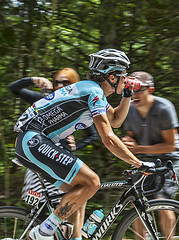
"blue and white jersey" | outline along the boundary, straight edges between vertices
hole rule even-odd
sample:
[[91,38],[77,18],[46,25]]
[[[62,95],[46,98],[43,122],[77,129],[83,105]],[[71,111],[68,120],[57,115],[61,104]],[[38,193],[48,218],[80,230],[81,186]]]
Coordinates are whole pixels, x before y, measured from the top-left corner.
[[111,107],[106,98],[103,91],[97,82],[91,81],[86,80],[67,86],[56,91],[44,98],[38,101],[25,111],[23,115],[19,118],[15,126],[14,131],[36,130],[44,134],[54,142],[58,142],[60,139],[64,139],[75,131],[79,129],[84,129],[92,125],[93,121],[93,117],[106,113]]

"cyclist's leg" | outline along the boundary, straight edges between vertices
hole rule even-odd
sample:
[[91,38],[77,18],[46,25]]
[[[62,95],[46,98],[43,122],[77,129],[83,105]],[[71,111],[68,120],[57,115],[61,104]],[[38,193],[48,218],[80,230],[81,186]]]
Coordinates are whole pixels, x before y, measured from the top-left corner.
[[[99,177],[91,170],[89,169],[87,165],[83,163],[83,164],[76,176],[73,180],[71,184],[73,186],[69,192],[63,197],[60,203],[54,212],[57,217],[63,221],[65,219],[74,214],[73,218],[75,219],[75,214],[77,218],[76,221],[77,219],[76,225],[77,223],[79,227],[78,228],[75,224],[75,228],[74,237],[80,237],[81,235],[81,227],[83,226],[84,216],[84,211],[85,207],[84,205],[88,199],[92,197],[96,192],[98,189],[100,185]],[[65,189],[63,185],[65,184],[63,184],[61,189],[64,191]]]
[[[73,230],[72,238],[80,238],[81,236],[81,230],[84,224],[85,211],[86,203],[81,207],[68,218],[67,221],[68,222],[72,223],[74,227]],[[69,231],[67,232],[70,232],[70,228]]]
[[[73,231],[72,238],[80,238],[81,236],[81,230],[84,224],[85,213],[86,203],[76,211],[66,219],[66,221],[73,224]],[[64,192],[71,190],[72,186],[71,186],[67,184],[63,183],[63,184],[60,189],[61,190]],[[70,228],[66,229],[65,227],[64,236],[70,237],[69,236],[71,232],[71,230]]]
[[64,196],[55,211],[55,214],[62,220],[66,219],[68,217],[83,205],[89,199],[94,195],[99,188],[100,187],[100,183],[99,178],[96,173],[94,173],[84,162],[77,174],[72,181],[70,185],[72,186],[71,190],[66,194]]
[[59,183],[68,183],[72,187],[70,191],[63,197],[61,202],[55,213],[58,218],[63,221],[72,214],[85,203],[88,199],[92,197],[98,189],[100,185],[99,177],[89,168],[82,161],[78,159],[70,152],[60,148],[56,146],[51,140],[47,138],[43,135],[36,132],[29,131],[22,134],[18,137],[16,148],[16,152],[19,159],[24,165],[36,171],[40,172],[49,179],[51,177],[52,182],[55,183],[55,187],[60,187]]

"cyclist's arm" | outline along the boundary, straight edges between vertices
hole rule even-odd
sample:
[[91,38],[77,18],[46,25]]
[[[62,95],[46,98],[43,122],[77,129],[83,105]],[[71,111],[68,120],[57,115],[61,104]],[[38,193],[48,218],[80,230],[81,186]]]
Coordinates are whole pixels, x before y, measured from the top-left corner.
[[132,154],[122,142],[114,133],[109,122],[108,118],[106,114],[102,114],[93,118],[93,120],[104,145],[108,148],[108,150],[112,152],[114,155],[128,163],[133,165],[136,167],[140,167],[142,163]]
[[115,108],[112,107],[108,110],[107,115],[108,118],[112,127],[117,128],[119,128],[122,124],[127,116],[129,110],[130,102],[131,98],[130,97],[126,98],[124,96],[121,100],[119,105]]
[[19,80],[13,82],[8,85],[8,87],[11,91],[13,93],[18,97],[25,101],[26,102],[30,104],[32,104],[36,101],[44,97],[43,96],[41,93],[37,92],[28,89],[26,88],[34,85],[30,77],[26,77]]
[[94,143],[92,142],[98,139],[98,134],[96,129],[94,125],[94,124],[88,128],[84,129],[85,137],[81,140],[76,143],[76,150],[83,148],[91,143]]
[[175,150],[176,149],[175,142],[175,135],[177,132],[177,130],[175,129],[171,129],[167,130],[162,130],[161,133],[163,140],[163,142],[151,145],[138,145],[135,140],[134,135],[134,133],[130,131],[128,132],[127,132],[129,137],[127,137],[127,136],[123,138],[123,141],[130,151],[132,151],[133,154],[141,153],[148,154],[158,154],[169,153]]

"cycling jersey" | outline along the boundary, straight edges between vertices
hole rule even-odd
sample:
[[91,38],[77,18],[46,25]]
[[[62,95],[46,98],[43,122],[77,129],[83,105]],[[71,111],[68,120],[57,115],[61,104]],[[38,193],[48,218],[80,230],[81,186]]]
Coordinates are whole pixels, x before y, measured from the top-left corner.
[[15,131],[20,131],[35,130],[44,134],[49,138],[55,143],[59,141],[60,139],[64,139],[75,131],[79,129],[84,129],[92,125],[93,122],[92,117],[102,114],[106,113],[110,108],[110,104],[108,103],[103,91],[99,85],[99,84],[93,81],[83,81],[65,87],[58,90],[47,96],[47,97],[40,100],[35,103],[29,108],[25,112],[18,120],[15,126]]
[[39,172],[47,179],[52,182],[55,186],[59,188],[63,182],[70,184],[82,166],[83,162],[62,146],[57,146],[61,139],[63,139],[77,130],[89,127],[93,122],[92,117],[105,113],[109,110],[110,106],[107,101],[103,91],[97,83],[92,81],[83,81],[63,88],[56,91],[45,98],[38,101],[25,111],[25,112],[19,119],[15,127],[16,131],[20,132],[16,144],[16,154],[20,162],[25,166],[35,171]]

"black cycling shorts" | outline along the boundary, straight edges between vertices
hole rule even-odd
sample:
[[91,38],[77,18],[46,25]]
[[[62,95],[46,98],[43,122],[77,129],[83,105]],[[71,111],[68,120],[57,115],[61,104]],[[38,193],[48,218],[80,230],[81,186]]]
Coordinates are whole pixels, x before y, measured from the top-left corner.
[[44,135],[38,132],[32,131],[27,131],[20,134],[19,132],[16,145],[16,153],[17,157],[22,164],[28,168],[34,171],[39,172],[44,176],[44,178],[51,182],[58,188],[64,183],[70,184],[78,172],[81,167],[83,162],[75,156],[69,151],[61,147],[57,146],[48,138]]

